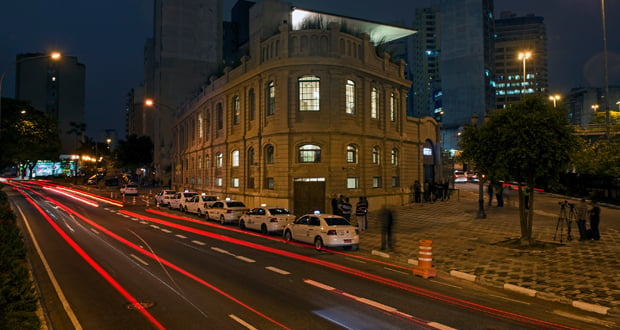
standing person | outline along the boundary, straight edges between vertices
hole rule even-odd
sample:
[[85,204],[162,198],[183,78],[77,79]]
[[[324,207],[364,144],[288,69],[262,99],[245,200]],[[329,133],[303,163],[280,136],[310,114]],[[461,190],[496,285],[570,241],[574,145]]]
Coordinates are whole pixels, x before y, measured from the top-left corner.
[[495,187],[494,187],[497,204],[498,207],[503,207],[503,182],[501,181],[495,183]]
[[391,250],[393,249],[393,245],[392,230],[394,225],[395,219],[394,212],[388,207],[384,205],[380,211],[381,229],[381,250],[385,250],[387,248]]
[[349,202],[349,198],[347,197],[341,202],[340,206],[340,210],[341,216],[348,220],[350,222],[351,220],[352,206]]
[[334,194],[332,199],[331,200],[332,214],[337,215],[339,215],[339,207],[338,209],[339,202],[337,196],[337,194]]
[[490,182],[487,187],[487,193],[489,197],[488,206],[491,207],[492,205],[493,198],[494,194],[494,191],[493,184]]
[[425,202],[429,202],[430,200],[430,185],[429,180],[425,180],[424,183],[424,198]]
[[446,179],[443,184],[443,198],[442,200],[446,201],[450,199],[449,181]]
[[586,222],[588,211],[588,207],[585,201],[586,200],[582,198],[578,205],[576,207],[575,212],[576,210],[577,223],[579,231],[580,236],[579,241],[583,241],[587,239],[587,235]]
[[421,186],[419,181],[417,179],[414,184],[414,199],[415,203],[421,203]]
[[599,229],[600,219],[600,212],[601,212],[600,208],[596,202],[592,200],[592,207],[589,212],[590,218],[590,226],[592,233],[592,239],[596,240],[600,240],[600,233]]
[[356,205],[356,215],[358,227],[360,231],[364,231],[367,230],[367,222],[368,202],[366,198],[367,197],[361,196],[360,195],[358,203]]

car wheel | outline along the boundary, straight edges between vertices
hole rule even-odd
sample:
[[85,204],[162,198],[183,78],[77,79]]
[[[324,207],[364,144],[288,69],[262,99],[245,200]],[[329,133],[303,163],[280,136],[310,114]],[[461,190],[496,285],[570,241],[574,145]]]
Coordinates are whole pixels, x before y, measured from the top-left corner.
[[225,219],[223,215],[220,215],[220,223],[223,225],[227,224],[226,223]]
[[316,250],[320,250],[319,251],[323,249],[323,242],[321,238],[322,237],[316,237],[314,241],[314,245]]
[[290,230],[286,230],[284,233],[284,240],[287,241],[292,241],[292,235]]
[[245,230],[246,228],[244,220],[240,219],[239,224],[239,226],[241,230]]
[[269,233],[265,224],[262,224],[261,227],[261,234],[266,235],[270,234]]

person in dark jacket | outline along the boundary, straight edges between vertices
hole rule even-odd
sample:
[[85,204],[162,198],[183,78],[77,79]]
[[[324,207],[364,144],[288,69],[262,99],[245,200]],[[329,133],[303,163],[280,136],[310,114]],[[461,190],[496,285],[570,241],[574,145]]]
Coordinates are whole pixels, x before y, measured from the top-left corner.
[[367,198],[363,196],[360,196],[359,199],[358,203],[356,205],[356,211],[355,211],[357,222],[358,227],[360,231],[364,231],[367,230],[367,226],[368,226],[367,222],[368,204]]
[[600,240],[600,233],[599,229],[600,219],[600,215],[601,211],[600,208],[596,202],[592,201],[592,207],[589,212],[590,220],[590,227],[592,235],[592,239],[595,240]]

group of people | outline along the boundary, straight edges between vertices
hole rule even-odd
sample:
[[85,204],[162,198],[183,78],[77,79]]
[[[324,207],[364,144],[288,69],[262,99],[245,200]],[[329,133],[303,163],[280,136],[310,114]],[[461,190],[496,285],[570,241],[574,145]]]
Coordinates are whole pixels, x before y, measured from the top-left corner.
[[[599,229],[600,217],[600,208],[596,202],[592,201],[591,206],[588,206],[585,199],[582,198],[580,202],[576,205],[575,210],[576,214],[577,224],[579,231],[580,236],[579,240],[582,241],[593,239],[591,240],[600,240],[600,233]],[[589,217],[589,221],[590,229],[587,228],[587,221]]]
[[[349,197],[342,195],[338,196],[334,195],[331,201],[332,210],[332,214],[341,216],[345,218],[351,223],[351,216],[353,213],[353,207],[350,201]],[[364,231],[367,230],[368,226],[367,216],[368,212],[368,201],[366,196],[360,196],[358,201],[355,207],[355,214],[358,226],[360,231]]]
[[433,181],[427,180],[425,181],[423,186],[417,179],[413,185],[412,189],[413,193],[413,202],[417,203],[421,203],[424,196],[424,202],[434,202],[438,200],[445,201],[450,199],[449,181],[447,180],[442,183],[438,183]]

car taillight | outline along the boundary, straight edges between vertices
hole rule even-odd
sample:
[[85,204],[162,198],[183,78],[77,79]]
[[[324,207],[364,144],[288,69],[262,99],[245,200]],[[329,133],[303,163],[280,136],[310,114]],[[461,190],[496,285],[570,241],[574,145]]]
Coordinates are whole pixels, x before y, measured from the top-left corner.
[[335,230],[328,230],[327,235],[337,235],[337,231]]
[[273,222],[278,222],[278,219],[276,218],[272,218],[268,221]]

